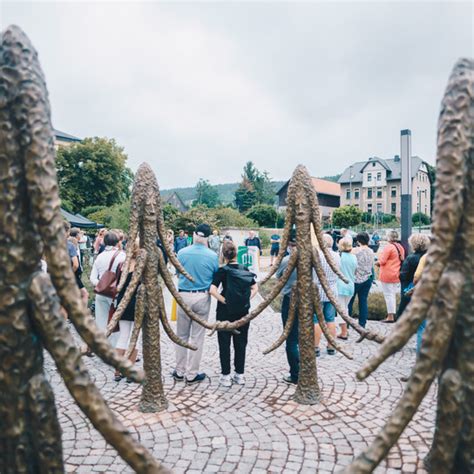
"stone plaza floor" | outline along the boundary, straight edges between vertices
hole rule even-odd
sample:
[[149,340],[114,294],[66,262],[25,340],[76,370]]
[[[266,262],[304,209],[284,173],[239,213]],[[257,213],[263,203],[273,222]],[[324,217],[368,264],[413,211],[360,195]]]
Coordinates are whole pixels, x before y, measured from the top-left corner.
[[[155,414],[142,414],[137,409],[141,389],[139,385],[113,381],[113,370],[96,357],[84,359],[101,393],[118,416],[140,442],[150,450],[155,457],[175,472],[214,472],[265,473],[312,472],[323,473],[338,472],[366,447],[380,429],[402,394],[405,384],[399,378],[409,373],[415,358],[414,340],[402,351],[391,358],[365,382],[357,382],[354,374],[364,361],[377,350],[377,344],[371,342],[355,343],[356,334],[352,331],[346,345],[353,350],[354,360],[349,360],[339,354],[332,356],[326,354],[324,341],[321,346],[321,357],[317,359],[319,381],[323,397],[322,403],[314,406],[300,406],[291,400],[294,388],[281,380],[288,371],[284,345],[265,357],[261,352],[278,338],[282,328],[280,314],[268,309],[251,324],[248,347],[245,386],[219,387],[219,362],[216,336],[206,337],[201,369],[209,376],[203,383],[190,386],[174,381],[170,375],[174,362],[174,346],[162,331],[162,356],[165,391],[169,401],[169,410]],[[91,425],[73,401],[59,377],[49,356],[46,370],[54,388],[63,435],[64,456],[67,472],[133,472]],[[423,472],[422,461],[431,443],[435,415],[436,389],[432,387],[417,413],[388,457],[375,472]],[[369,322],[369,326],[383,333],[392,329],[392,325]],[[210,318],[215,318],[213,309]]]

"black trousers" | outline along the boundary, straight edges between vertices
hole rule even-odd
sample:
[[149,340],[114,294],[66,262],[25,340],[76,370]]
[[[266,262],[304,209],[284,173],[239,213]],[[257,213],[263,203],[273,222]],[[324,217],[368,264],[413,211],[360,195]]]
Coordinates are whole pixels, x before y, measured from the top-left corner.
[[232,339],[234,350],[234,368],[236,373],[244,375],[245,367],[246,348],[248,339],[249,323],[237,329],[241,334],[234,334],[228,331],[218,331],[218,338],[219,350],[221,369],[221,373],[224,375],[229,375],[231,371],[231,362],[230,351],[231,341]]

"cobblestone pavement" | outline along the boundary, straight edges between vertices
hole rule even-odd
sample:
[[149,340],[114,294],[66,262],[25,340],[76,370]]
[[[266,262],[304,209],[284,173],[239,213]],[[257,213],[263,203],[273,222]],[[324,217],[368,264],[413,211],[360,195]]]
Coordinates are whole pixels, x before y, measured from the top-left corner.
[[[165,389],[170,405],[168,411],[157,414],[141,414],[137,409],[141,388],[137,385],[113,381],[113,371],[95,357],[85,361],[105,399],[134,434],[156,457],[175,472],[255,472],[314,472],[323,473],[336,472],[346,465],[371,441],[402,394],[405,385],[399,378],[408,373],[415,357],[414,343],[392,358],[367,381],[357,382],[354,375],[356,370],[377,348],[376,343],[366,342],[356,345],[353,331],[347,344],[354,352],[354,361],[347,360],[342,355],[328,356],[323,345],[318,364],[318,376],[324,399],[321,404],[314,406],[299,406],[290,399],[295,389],[281,380],[288,370],[283,346],[265,357],[262,353],[278,336],[281,330],[280,314],[268,310],[251,324],[248,349],[245,385],[225,388],[218,385],[219,363],[216,336],[206,338],[202,368],[209,377],[201,384],[190,386],[174,381],[170,375],[174,362],[174,347],[165,334],[162,338],[162,357]],[[47,372],[53,382],[63,434],[64,454],[68,472],[132,472],[88,422],[72,400],[59,377],[51,360],[47,357]],[[431,443],[436,393],[433,387],[419,411],[377,472],[423,472],[422,463]],[[392,326],[369,321],[370,326],[382,332],[390,330]]]

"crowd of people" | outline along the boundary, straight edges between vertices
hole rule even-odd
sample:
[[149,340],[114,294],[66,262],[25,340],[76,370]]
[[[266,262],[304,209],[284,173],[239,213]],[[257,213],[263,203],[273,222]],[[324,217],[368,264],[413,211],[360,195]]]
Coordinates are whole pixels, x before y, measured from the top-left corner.
[[[334,233],[323,234],[323,242],[333,261],[348,281],[341,280],[328,263],[322,250],[318,250],[322,268],[332,293],[336,295],[339,305],[354,317],[356,299],[358,303],[357,317],[360,325],[365,328],[369,314],[369,295],[378,273],[378,281],[385,300],[387,313],[383,323],[393,323],[402,316],[421,274],[430,240],[426,234],[413,234],[409,240],[411,252],[407,257],[395,231],[388,232],[386,243],[376,256],[373,249],[375,239],[363,231],[353,237],[345,228],[335,237]],[[222,237],[207,224],[200,224],[195,229],[191,237],[182,229],[176,237],[171,229],[167,233],[168,243],[185,269],[194,278],[190,280],[178,273],[178,290],[185,303],[204,320],[208,320],[213,297],[217,300],[216,321],[235,321],[248,313],[251,299],[258,293],[257,276],[237,261],[237,247],[229,231]],[[113,313],[125,294],[132,277],[140,242],[127,242],[127,235],[119,229],[100,229],[93,241],[80,230],[65,223],[69,258],[83,301],[87,303],[89,296],[82,279],[84,264],[89,249],[92,253],[92,268],[89,278],[95,293],[94,305],[95,319],[98,328],[105,331]],[[172,375],[176,381],[185,381],[189,384],[202,382],[207,375],[199,370],[203,352],[205,329],[193,320],[178,305],[176,331],[179,338],[197,347],[196,352],[176,345],[176,361]],[[221,369],[220,385],[245,384],[245,362],[249,328],[247,323],[236,333],[223,331],[218,333],[219,356]],[[320,284],[319,279],[314,275],[321,302],[321,314],[313,315],[315,358],[321,355],[319,317],[324,320],[332,337],[348,340],[348,328]],[[108,340],[122,356],[129,346],[134,320],[137,288],[119,322],[117,330]],[[297,316],[286,342],[286,352],[290,373],[282,379],[288,384],[297,384],[299,372],[298,321]],[[297,270],[294,269],[282,291],[281,319],[284,326],[288,318],[293,288],[297,280]],[[117,287],[125,257],[125,247],[132,244],[132,258],[124,287],[117,293]],[[296,247],[295,236],[292,232],[284,257],[275,275],[281,278]],[[270,266],[280,251],[280,235],[273,234],[270,241]],[[254,231],[250,231],[244,245],[256,247],[262,252],[261,241]],[[335,349],[328,343],[326,351],[328,355],[335,355]],[[129,355],[132,362],[137,360],[137,349]],[[124,377],[117,371],[113,379],[118,382]],[[234,351],[233,374],[231,368],[231,345]],[[418,348],[421,341],[423,324],[418,333]],[[93,356],[89,348],[84,348],[84,354]],[[400,293],[400,302],[397,309],[396,293]],[[164,253],[163,244],[156,242]],[[379,237],[375,243],[379,248]]]

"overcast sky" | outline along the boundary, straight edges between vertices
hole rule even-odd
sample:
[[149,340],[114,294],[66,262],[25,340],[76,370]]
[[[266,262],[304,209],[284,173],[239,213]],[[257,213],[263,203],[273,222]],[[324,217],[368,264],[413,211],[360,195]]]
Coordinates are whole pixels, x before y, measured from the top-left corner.
[[214,183],[238,182],[244,162],[252,160],[260,170],[267,170],[274,179],[287,179],[296,165],[303,162],[315,177],[339,173],[353,162],[376,156],[390,158],[399,153],[400,129],[412,129],[412,153],[433,164],[435,160],[436,129],[439,106],[452,66],[460,56],[473,56],[473,11],[471,2],[385,2],[238,3],[80,2],[33,3],[0,1],[1,29],[12,23],[22,26],[37,48],[50,92],[54,127],[80,137],[95,136],[113,137],[125,148],[132,170],[145,160],[153,166],[162,188],[193,185],[202,177]]

